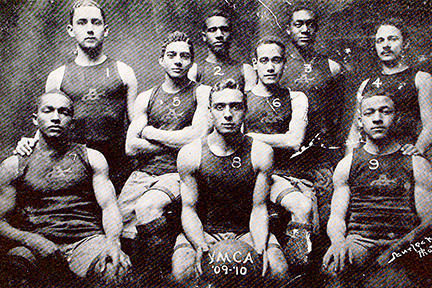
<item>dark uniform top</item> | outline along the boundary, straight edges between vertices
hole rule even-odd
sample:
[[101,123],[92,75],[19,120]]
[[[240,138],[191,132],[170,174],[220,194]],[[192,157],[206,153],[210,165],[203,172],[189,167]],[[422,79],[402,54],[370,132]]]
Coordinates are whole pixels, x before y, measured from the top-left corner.
[[291,54],[287,59],[285,66],[285,71],[280,82],[281,87],[289,88],[292,91],[300,91],[306,94],[309,104],[308,125],[305,137],[304,143],[308,143],[320,132],[321,138],[329,146],[341,146],[342,142],[340,130],[342,109],[339,108],[343,100],[343,89],[340,78],[333,77],[330,70],[328,58],[316,53],[311,61],[307,64],[298,54]]
[[217,83],[225,79],[231,78],[244,87],[245,82],[243,72],[243,64],[240,63],[233,60],[228,61],[230,62],[211,63],[207,61],[203,61],[197,65],[198,69],[197,74],[197,82],[206,85],[213,87]]
[[103,153],[108,162],[110,170],[110,176],[118,192],[130,171],[123,171],[129,167],[125,153],[125,138],[128,124],[127,113],[127,88],[120,77],[118,71],[116,61],[108,58],[103,63],[92,66],[80,66],[73,61],[65,65],[65,71],[61,86],[61,90],[71,97],[74,103],[75,115],[75,126],[73,130],[73,140],[86,145]]
[[[155,127],[155,128],[169,131],[180,130],[192,124],[193,117],[197,106],[196,91],[198,84],[194,82],[190,82],[188,86],[181,90],[173,94],[168,93],[161,89],[161,85],[154,88],[150,96],[147,113],[148,117],[148,125]],[[168,173],[176,173],[177,169],[176,164],[178,149],[166,147],[164,149],[147,157],[143,155],[140,159],[140,171],[146,172],[153,175],[160,175]]]
[[393,100],[400,114],[400,118],[397,127],[397,137],[406,143],[415,144],[422,129],[422,126],[420,114],[420,108],[418,100],[418,91],[415,85],[415,78],[418,70],[409,68],[401,72],[389,75],[384,74],[380,71],[374,72],[371,76],[362,94],[363,95],[370,91],[381,90],[394,94]]
[[400,150],[388,155],[373,155],[368,153],[362,148],[356,148],[353,153],[353,158],[350,172],[348,182],[350,189],[350,203],[348,211],[349,215],[347,226],[348,234],[357,234],[367,238],[378,239],[383,239],[400,238],[411,231],[421,223],[416,212],[415,206],[414,193],[415,183],[412,164],[412,156],[403,155]]
[[[289,131],[289,125],[292,118],[292,110],[290,93],[288,89],[282,88],[274,95],[268,97],[258,96],[251,92],[247,92],[248,112],[245,119],[245,133],[279,134],[284,134]],[[280,175],[289,176],[289,159],[292,153],[289,149],[284,149],[274,148],[275,169],[274,173]]]
[[222,157],[214,155],[209,149],[207,136],[201,139],[202,145],[201,160],[197,174],[197,179],[199,195],[197,206],[197,212],[205,231],[209,233],[223,233],[228,232],[241,233],[245,233],[249,231],[249,227],[250,217],[253,205],[253,194],[255,185],[256,175],[251,162],[251,158],[252,138],[245,136],[242,140],[237,151],[231,155]]
[[41,151],[37,147],[30,157],[19,157],[19,166],[20,176],[15,184],[17,191],[17,209],[23,217],[25,225],[22,229],[30,232],[37,233],[58,244],[67,244],[76,242],[86,237],[102,233],[102,212],[94,193],[92,180],[93,174],[89,163],[86,146],[79,144],[71,143],[67,150],[62,153],[47,151]]

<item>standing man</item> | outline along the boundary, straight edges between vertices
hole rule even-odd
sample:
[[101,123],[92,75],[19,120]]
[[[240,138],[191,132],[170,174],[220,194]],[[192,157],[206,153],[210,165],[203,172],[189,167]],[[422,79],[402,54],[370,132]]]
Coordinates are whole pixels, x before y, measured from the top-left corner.
[[[381,89],[396,95],[394,100],[399,109],[402,116],[398,127],[399,139],[405,144],[410,144],[415,145],[418,151],[423,154],[427,152],[432,142],[432,119],[430,116],[432,112],[432,76],[428,73],[417,70],[408,66],[404,60],[404,56],[409,46],[409,41],[405,26],[400,20],[394,19],[389,19],[379,24],[375,37],[375,48],[380,61],[381,67],[378,71],[372,72],[370,77],[363,82],[360,86],[357,97],[359,102],[364,94],[370,91]],[[360,136],[356,124],[354,122],[347,144],[349,150],[358,145]]]
[[[403,155],[397,136],[399,117],[404,117],[396,103],[397,96],[383,91],[368,91],[360,101],[360,108],[359,124],[363,131],[366,141],[365,145],[348,154],[338,165],[333,178],[335,187],[327,231],[332,243],[324,258],[324,267],[331,277],[327,287],[350,287],[354,284],[364,284],[360,287],[420,287],[418,279],[413,278],[403,265],[412,255],[404,253],[400,259],[395,260],[395,254],[428,236],[432,225],[432,192],[432,167],[424,157]],[[416,259],[416,269],[418,269],[418,261],[422,259]],[[348,284],[349,279],[354,283]]]
[[203,27],[202,38],[208,49],[208,54],[205,60],[191,67],[189,74],[189,78],[202,84],[212,87],[221,80],[230,78],[235,80],[248,90],[256,83],[249,83],[257,78],[252,74],[250,70],[245,68],[243,64],[231,58],[229,51],[232,40],[232,21],[228,14],[220,9],[212,10],[206,18]]
[[282,42],[275,38],[263,38],[256,44],[253,62],[254,68],[258,75],[258,82],[247,95],[248,103],[248,111],[245,121],[245,132],[255,140],[261,141],[269,145],[274,149],[275,169],[272,179],[273,183],[270,192],[270,200],[274,203],[280,205],[292,215],[291,222],[285,232],[289,239],[284,249],[289,264],[307,264],[307,255],[311,252],[310,233],[312,226],[309,218],[311,210],[313,193],[311,187],[303,191],[298,187],[307,187],[306,182],[290,177],[292,173],[290,157],[299,150],[305,134],[307,123],[308,100],[305,94],[301,92],[291,92],[286,88],[280,87],[279,82],[283,74],[284,65],[286,61],[285,54],[285,47]]
[[[70,22],[67,28],[68,33],[77,43],[77,55],[74,61],[60,67],[49,74],[46,85],[46,91],[57,89],[62,91],[71,97],[75,104],[75,126],[73,140],[82,143],[103,153],[108,161],[110,172],[110,177],[118,194],[130,172],[130,164],[124,152],[127,122],[133,118],[133,103],[137,94],[137,81],[133,70],[125,64],[107,57],[103,52],[103,43],[109,31],[103,9],[94,0],[79,0],[74,3],[70,12]],[[24,147],[22,152],[31,153],[31,149],[36,141],[32,140]]]
[[269,267],[270,280],[274,281],[270,287],[281,287],[287,280],[287,264],[274,235],[270,235],[268,229],[268,214],[266,202],[269,194],[273,164],[273,153],[271,147],[242,134],[241,129],[247,109],[245,96],[235,81],[230,79],[217,83],[210,92],[209,107],[214,129],[211,134],[182,148],[178,157],[178,168],[182,183],[182,222],[184,233],[178,236],[175,251],[173,255],[173,275],[176,283],[189,287],[195,279],[195,268],[201,274],[201,254],[208,252],[212,244],[216,243],[218,239],[237,239],[250,245],[264,258],[264,267]]
[[119,197],[120,209],[125,222],[124,237],[134,240],[134,253],[141,255],[150,267],[145,268],[153,273],[165,264],[169,269],[171,248],[176,235],[171,231],[165,210],[169,204],[178,202],[180,195],[180,186],[176,163],[177,155],[180,148],[207,131],[207,113],[206,106],[209,90],[207,86],[200,86],[196,83],[188,79],[187,74],[193,62],[194,56],[194,50],[191,40],[183,33],[177,31],[169,35],[162,46],[159,62],[165,72],[165,79],[163,83],[139,95],[135,104],[135,117],[129,128],[126,143],[126,153],[139,159],[139,168],[131,174]]
[[[122,228],[121,216],[116,201],[114,188],[108,177],[108,166],[104,157],[100,152],[70,141],[70,135],[74,112],[71,99],[61,91],[53,91],[44,94],[37,99],[37,111],[33,116],[33,121],[39,130],[39,140],[30,156],[11,156],[1,164],[0,177],[0,235],[2,239],[2,249],[7,248],[8,252],[2,269],[6,269],[6,276],[19,287],[40,287],[46,287],[47,283],[41,282],[45,276],[54,281],[53,285],[60,285],[55,279],[67,280],[63,278],[72,272],[81,279],[88,281],[83,287],[102,285],[111,287],[115,284],[130,265],[128,257],[121,251],[119,238]],[[13,217],[8,217],[10,212],[14,212]]]

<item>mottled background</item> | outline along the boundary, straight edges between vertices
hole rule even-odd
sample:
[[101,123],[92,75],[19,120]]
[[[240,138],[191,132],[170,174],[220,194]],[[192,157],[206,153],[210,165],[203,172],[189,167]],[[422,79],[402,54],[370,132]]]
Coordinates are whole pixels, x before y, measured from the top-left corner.
[[[106,54],[131,66],[135,71],[141,92],[159,82],[162,76],[157,61],[161,41],[166,34],[174,30],[183,30],[193,39],[197,49],[197,60],[204,59],[206,52],[200,34],[204,11],[215,5],[229,5],[235,10],[234,44],[232,48],[232,57],[244,62],[250,62],[250,54],[255,41],[261,36],[271,34],[279,36],[288,42],[284,30],[287,12],[295,0],[222,0],[218,1],[180,0],[121,0],[119,1],[100,1],[106,10],[110,33],[104,45]],[[35,97],[43,92],[46,79],[49,72],[73,58],[74,42],[68,35],[65,28],[68,22],[69,7],[72,1],[50,0],[0,0],[0,136],[0,160],[10,154],[17,140],[24,135],[31,136],[34,132],[29,116],[32,112]],[[373,67],[375,60],[372,47],[372,36],[374,27],[379,18],[389,16],[396,16],[405,20],[411,35],[411,45],[409,61],[416,65],[421,65],[428,69],[428,62],[432,53],[429,21],[432,9],[432,1],[406,0],[369,1],[363,0],[315,0],[321,14],[320,29],[317,46],[320,51],[345,64],[349,71],[349,81],[348,100],[352,101],[356,87],[366,71]]]

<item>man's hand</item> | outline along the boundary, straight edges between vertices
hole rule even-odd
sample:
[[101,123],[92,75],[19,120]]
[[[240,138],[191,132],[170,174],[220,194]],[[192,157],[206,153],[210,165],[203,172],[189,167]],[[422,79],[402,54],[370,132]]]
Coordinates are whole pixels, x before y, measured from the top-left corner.
[[56,244],[42,236],[38,234],[30,234],[26,240],[25,241],[25,245],[33,251],[38,254],[43,258],[51,257],[58,258],[62,258],[63,257],[61,252],[59,248]]
[[17,145],[14,151],[13,152],[14,155],[26,156],[30,156],[32,153],[34,148],[38,141],[38,139],[36,138],[29,138],[23,137],[17,144]]
[[265,275],[267,271],[269,264],[268,254],[266,249],[264,249],[262,254],[263,260],[262,277],[265,277]]
[[420,150],[415,146],[411,144],[406,144],[402,146],[401,150],[403,155],[413,156],[414,155],[420,155],[422,154]]
[[207,246],[203,246],[205,247],[198,247],[196,255],[196,259],[195,264],[196,271],[198,275],[199,276],[203,274],[201,263],[204,255],[205,257],[209,250],[209,247]]
[[325,255],[323,261],[323,265],[324,269],[328,269],[330,263],[333,258],[333,266],[334,272],[343,271],[343,270],[345,266],[346,257],[348,250],[348,246],[346,241],[345,239],[340,241],[333,243],[332,244]]

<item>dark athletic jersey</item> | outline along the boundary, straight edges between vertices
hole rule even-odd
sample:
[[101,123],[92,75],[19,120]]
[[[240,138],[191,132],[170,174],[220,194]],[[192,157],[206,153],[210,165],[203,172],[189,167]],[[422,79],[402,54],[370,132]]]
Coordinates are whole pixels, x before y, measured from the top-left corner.
[[[194,82],[190,82],[190,84],[179,92],[173,94],[167,93],[162,89],[160,85],[154,88],[152,92],[149,100],[147,113],[148,117],[148,125],[152,126],[159,129],[171,131],[180,130],[192,124],[193,117],[197,106],[196,93],[196,89],[198,85]],[[163,150],[146,158],[140,158],[140,170],[153,175],[160,175],[168,173],[177,173],[176,162],[178,149],[166,147]]]
[[85,144],[89,147],[99,151],[103,154],[108,162],[110,170],[110,177],[118,193],[127,177],[130,173],[128,160],[125,154],[125,140],[128,123],[127,114],[127,88],[120,77],[118,71],[116,61],[108,58],[103,63],[93,66],[79,66],[73,61],[66,65],[64,76],[61,85],[61,90],[71,97],[74,102],[75,114],[75,123],[72,139],[76,142]]
[[64,76],[61,85],[61,90],[71,97],[74,102],[75,114],[75,135],[74,139],[81,143],[96,142],[105,142],[116,141],[125,137],[127,117],[127,89],[119,75],[117,67],[116,61],[108,58],[103,63],[93,66],[80,66],[73,61],[66,65]]
[[86,146],[80,144],[72,143],[64,153],[42,151],[36,148],[30,157],[20,157],[19,165],[21,175],[16,183],[17,193],[17,207],[25,222],[23,229],[32,232],[37,233],[58,244],[73,243],[91,235],[102,234],[102,216],[101,209],[96,200],[92,182],[92,173],[88,158]]
[[332,76],[329,66],[328,58],[321,55],[317,54],[309,64],[305,64],[304,60],[297,54],[291,54],[287,59],[280,85],[293,91],[300,91],[306,94],[309,104],[308,125],[304,141],[305,144],[309,143],[318,133],[321,133],[323,141],[330,146],[341,146],[340,131],[341,104],[343,100],[343,88],[339,79]]
[[348,229],[348,234],[357,234],[367,238],[378,239],[399,238],[404,236],[420,224],[418,216],[415,209],[414,190],[415,184],[412,163],[412,156],[404,156],[400,150],[396,152],[388,155],[373,155],[368,153],[362,148],[354,149],[353,158],[348,183],[350,190],[350,203],[348,211],[349,218],[347,227]]
[[206,85],[213,87],[217,83],[222,80],[230,78],[234,79],[244,87],[243,64],[240,63],[233,60],[229,62],[219,63],[210,63],[205,60],[197,65],[198,69],[197,74],[197,82]]
[[[292,116],[292,110],[290,93],[288,89],[281,88],[275,95],[268,97],[258,96],[251,92],[247,92],[247,96],[248,110],[245,121],[245,133],[279,134],[284,134],[289,131],[289,126]],[[274,174],[284,174],[288,169],[288,161],[292,153],[286,149],[280,149],[274,148],[275,169]]]
[[209,233],[222,233],[227,232],[244,233],[249,231],[249,224],[253,203],[253,193],[256,179],[256,175],[251,162],[251,156],[252,138],[245,136],[242,140],[240,147],[236,152],[229,156],[220,157],[213,154],[209,149],[207,136],[201,139],[202,145],[201,160],[198,171],[196,175],[198,185],[199,197],[197,207],[197,211],[205,231]]
[[382,71],[378,71],[372,74],[362,94],[365,95],[368,91],[381,90],[387,91],[395,94],[394,101],[400,112],[400,119],[398,123],[398,138],[407,143],[415,144],[422,128],[422,125],[420,115],[420,108],[418,100],[418,91],[415,85],[415,78],[418,70],[409,68],[401,72],[389,75],[383,74]]

